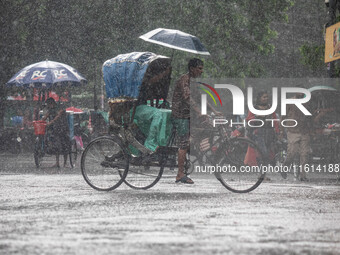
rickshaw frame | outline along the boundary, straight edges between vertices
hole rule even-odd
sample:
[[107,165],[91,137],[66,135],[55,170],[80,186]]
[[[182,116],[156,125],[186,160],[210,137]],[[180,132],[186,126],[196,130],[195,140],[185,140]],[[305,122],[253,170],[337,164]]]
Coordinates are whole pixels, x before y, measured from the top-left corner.
[[316,116],[323,110],[330,113],[325,114],[325,119],[320,121],[320,123],[316,123],[315,131],[312,135],[311,143],[312,151],[312,157],[313,161],[317,163],[328,164],[333,164],[340,163],[340,102],[340,91],[339,91],[332,87],[326,86],[315,86],[309,89],[312,95],[310,104],[313,112],[313,116]]
[[[339,106],[335,106],[335,119],[331,117],[332,123],[322,122],[318,124],[318,127],[314,128],[310,136],[311,137],[310,142],[311,151],[310,158],[310,163],[318,166],[331,166],[340,165],[340,117]],[[327,109],[330,104],[332,104],[326,96],[330,95],[335,98],[340,98],[340,91],[339,91],[332,87],[326,86],[315,86],[309,89],[312,95],[308,106],[314,119],[322,109]],[[275,157],[277,164],[282,164],[287,156],[287,140],[283,140],[277,145],[278,149]],[[299,179],[299,161],[297,158],[294,163],[296,166],[293,173],[296,179]],[[340,181],[340,173],[337,171],[337,177]],[[320,172],[325,172],[323,167]],[[305,169],[309,169],[308,165]]]
[[[120,186],[123,182],[134,189],[148,189],[155,185],[163,175],[164,166],[173,169],[177,166],[177,155],[178,147],[174,144],[176,132],[173,128],[165,146],[158,146],[154,153],[138,141],[138,129],[134,127],[134,122],[137,106],[144,106],[149,100],[151,106],[153,102],[156,109],[164,105],[159,103],[161,99],[166,100],[170,81],[170,74],[166,77],[165,88],[148,82],[145,77],[150,69],[145,68],[142,75],[135,71],[127,70],[133,63],[139,71],[147,63],[153,63],[152,60],[159,58],[156,54],[135,52],[128,54],[123,54],[104,62],[103,71],[107,95],[111,99],[110,124],[110,136],[99,137],[90,142],[82,154],[81,165],[82,174],[86,182],[93,188],[100,191],[108,191],[113,190]],[[235,156],[240,148],[240,143],[244,144],[242,150],[246,152],[250,145],[257,154],[257,160],[264,160],[262,154],[254,142],[246,138],[232,137],[225,135],[228,131],[221,125],[222,130],[214,130],[217,132],[210,132],[210,149],[195,155],[201,164],[203,158],[212,158],[215,152],[214,147],[220,144],[217,154],[229,162],[234,155],[234,161],[238,163],[242,162]],[[249,192],[258,187],[264,178],[264,172],[254,174],[254,178],[247,187],[243,186],[239,187],[232,186],[221,174],[215,175],[222,185],[233,192],[242,193]],[[139,76],[139,84],[134,83],[134,77],[128,75]],[[131,146],[138,150],[139,155],[134,155]],[[165,72],[170,66],[163,66],[161,73]],[[170,65],[171,61],[161,55],[161,57]],[[187,159],[186,168],[190,168],[190,159]],[[136,167],[133,171],[128,168],[132,166]],[[206,154],[211,152],[211,157]],[[129,86],[135,86],[131,90]],[[157,77],[159,72],[154,73]],[[138,180],[132,179],[137,176]]]

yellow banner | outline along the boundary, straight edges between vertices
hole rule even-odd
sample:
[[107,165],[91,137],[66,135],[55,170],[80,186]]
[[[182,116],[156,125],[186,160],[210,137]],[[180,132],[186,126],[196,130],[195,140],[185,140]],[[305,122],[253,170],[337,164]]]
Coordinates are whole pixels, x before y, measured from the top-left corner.
[[325,46],[325,63],[327,63],[335,60],[340,59],[340,22],[331,26],[326,29]]

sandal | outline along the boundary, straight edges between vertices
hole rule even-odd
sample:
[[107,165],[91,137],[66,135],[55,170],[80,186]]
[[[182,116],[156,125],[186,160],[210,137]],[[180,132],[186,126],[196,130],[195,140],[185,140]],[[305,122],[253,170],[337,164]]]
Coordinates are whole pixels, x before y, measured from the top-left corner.
[[195,183],[191,180],[193,179],[191,179],[187,176],[184,176],[178,180],[175,181],[175,183],[180,183],[189,184],[193,184]]

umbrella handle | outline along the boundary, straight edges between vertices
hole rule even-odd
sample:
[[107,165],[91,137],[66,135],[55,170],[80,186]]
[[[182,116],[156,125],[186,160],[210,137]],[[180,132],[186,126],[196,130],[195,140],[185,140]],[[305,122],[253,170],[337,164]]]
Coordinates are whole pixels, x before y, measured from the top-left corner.
[[172,62],[175,50],[173,48],[171,58],[170,60],[170,64]]

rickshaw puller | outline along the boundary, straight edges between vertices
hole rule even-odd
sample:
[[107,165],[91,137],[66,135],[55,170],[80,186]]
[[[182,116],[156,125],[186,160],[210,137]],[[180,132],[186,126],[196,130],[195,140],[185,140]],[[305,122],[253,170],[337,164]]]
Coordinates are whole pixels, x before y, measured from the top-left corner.
[[[182,75],[176,83],[172,101],[172,116],[173,124],[175,127],[179,142],[178,159],[178,172],[176,178],[176,183],[182,182],[180,183],[192,184],[195,182],[187,176],[184,171],[184,166],[186,158],[186,155],[189,149],[190,127],[190,108],[195,112],[192,112],[200,118],[206,118],[201,115],[200,109],[198,105],[195,101],[190,94],[190,82],[191,78],[196,78],[200,77],[203,72],[203,63],[200,59],[194,58],[189,60],[188,67],[188,73]],[[207,105],[217,114],[220,114],[213,109],[210,104]]]

